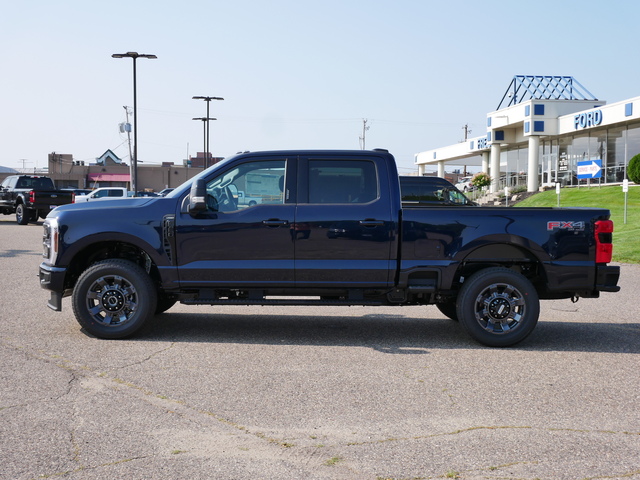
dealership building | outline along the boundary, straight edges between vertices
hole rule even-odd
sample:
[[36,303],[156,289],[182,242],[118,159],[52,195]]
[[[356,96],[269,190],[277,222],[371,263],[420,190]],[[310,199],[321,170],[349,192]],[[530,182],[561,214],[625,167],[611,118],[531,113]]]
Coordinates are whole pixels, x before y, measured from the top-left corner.
[[468,139],[463,142],[418,153],[414,158],[421,176],[430,167],[437,166],[438,176],[444,177],[446,165],[478,166],[492,177],[491,192],[501,191],[505,187],[525,186],[529,192],[555,185],[569,186],[620,183],[626,178],[626,168],[630,159],[640,152],[640,96],[610,104],[596,98],[571,76],[527,76],[521,75],[514,77],[496,110],[487,114],[485,135]]

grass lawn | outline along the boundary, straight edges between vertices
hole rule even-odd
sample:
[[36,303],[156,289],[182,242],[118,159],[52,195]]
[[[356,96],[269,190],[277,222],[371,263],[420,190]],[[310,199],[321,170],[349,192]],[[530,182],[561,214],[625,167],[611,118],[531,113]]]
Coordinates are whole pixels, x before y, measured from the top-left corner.
[[[560,207],[597,207],[606,208],[611,211],[611,218],[614,222],[613,248],[613,261],[624,263],[640,263],[640,186],[630,186],[627,199],[627,222],[624,224],[624,217],[625,195],[621,186],[613,186],[601,187],[594,186],[590,187],[570,188],[562,188],[560,195]],[[556,207],[558,200],[554,189],[534,195],[520,202],[516,206],[533,206]]]

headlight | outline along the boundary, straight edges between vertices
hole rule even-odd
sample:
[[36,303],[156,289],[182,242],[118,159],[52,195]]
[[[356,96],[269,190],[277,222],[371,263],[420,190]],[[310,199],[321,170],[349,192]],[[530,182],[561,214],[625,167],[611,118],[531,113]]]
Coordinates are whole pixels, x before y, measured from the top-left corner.
[[49,260],[49,263],[53,265],[56,259],[58,251],[58,238],[59,240],[57,220],[49,219],[43,223],[43,257]]

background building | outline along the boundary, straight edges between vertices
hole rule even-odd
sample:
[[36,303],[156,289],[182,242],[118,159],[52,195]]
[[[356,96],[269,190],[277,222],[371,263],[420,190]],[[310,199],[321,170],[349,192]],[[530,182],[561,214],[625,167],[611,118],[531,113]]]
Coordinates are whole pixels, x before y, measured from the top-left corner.
[[[75,161],[72,154],[60,154],[55,152],[48,154],[48,169],[30,170],[25,169],[21,172],[11,169],[0,170],[0,181],[10,175],[18,173],[47,175],[52,178],[57,188],[68,188],[93,189],[101,187],[121,187],[130,188],[131,176],[130,165],[125,163],[110,150],[106,150],[94,163],[87,163],[83,161]],[[203,154],[199,152],[197,156],[183,161],[183,165],[175,165],[171,162],[160,165],[145,165],[139,162],[138,167],[138,190],[157,192],[165,188],[174,188],[201,172],[204,168],[205,158]],[[222,161],[222,157],[209,157],[209,165]]]
[[572,77],[550,76],[515,76],[496,110],[487,114],[487,134],[460,143],[418,153],[414,159],[421,175],[428,165],[437,165],[439,176],[444,176],[445,164],[477,166],[492,177],[491,193],[506,187],[525,186],[528,191],[537,191],[540,186],[550,186],[559,183],[564,186],[578,185],[596,182],[604,184],[622,182],[626,175],[627,162],[640,151],[640,96],[608,105],[605,101],[597,99]]

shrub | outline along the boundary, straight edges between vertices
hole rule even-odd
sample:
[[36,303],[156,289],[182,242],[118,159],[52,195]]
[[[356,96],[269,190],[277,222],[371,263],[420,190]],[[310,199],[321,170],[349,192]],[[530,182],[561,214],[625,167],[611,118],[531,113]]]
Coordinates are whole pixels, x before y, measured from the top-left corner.
[[491,177],[486,173],[484,172],[480,172],[475,174],[471,180],[471,184],[476,187],[479,188],[485,187],[490,185],[492,180],[491,181]]
[[636,184],[640,184],[640,153],[631,158],[627,167],[627,177]]

